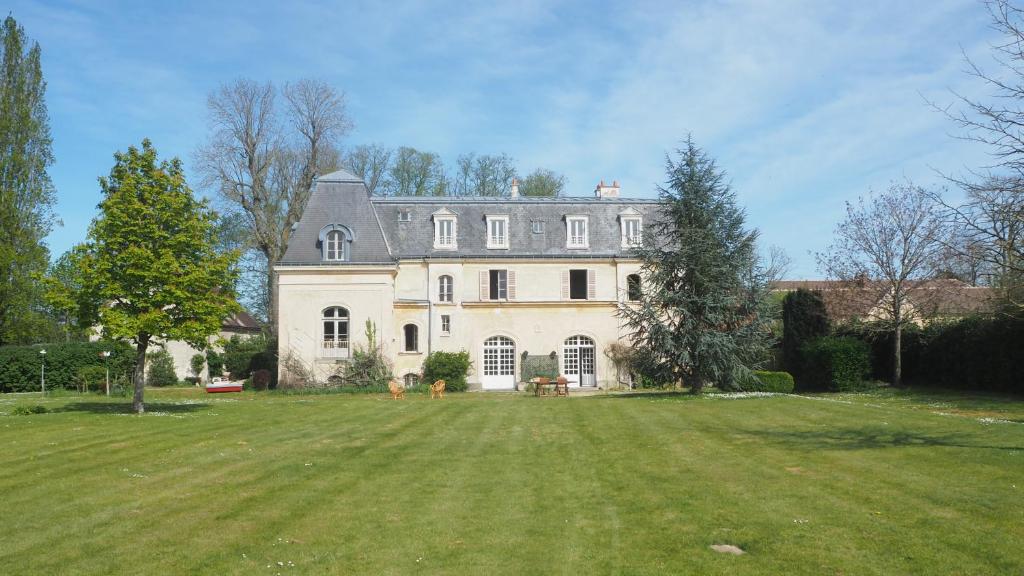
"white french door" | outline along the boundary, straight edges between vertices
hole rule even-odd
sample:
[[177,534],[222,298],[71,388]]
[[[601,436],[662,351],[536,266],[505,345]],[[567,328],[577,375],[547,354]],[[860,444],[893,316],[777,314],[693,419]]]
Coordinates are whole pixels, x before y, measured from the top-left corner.
[[482,390],[510,390],[515,388],[515,344],[511,339],[503,336],[494,336],[484,341],[481,383]]
[[570,386],[577,387],[596,387],[596,357],[594,341],[589,337],[578,335],[568,338],[564,343],[562,359],[562,373],[568,381]]

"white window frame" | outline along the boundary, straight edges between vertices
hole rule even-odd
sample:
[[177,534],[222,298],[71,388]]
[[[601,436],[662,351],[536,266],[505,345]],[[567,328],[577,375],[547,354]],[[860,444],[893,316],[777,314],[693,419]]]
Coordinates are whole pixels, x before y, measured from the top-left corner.
[[438,302],[449,304],[454,302],[454,277],[451,275],[445,274],[438,277]]
[[[441,250],[457,250],[457,219],[453,216],[434,216],[435,229],[434,238],[434,248]],[[446,223],[450,225],[449,234],[443,234]]]
[[[566,247],[570,249],[585,249],[589,248],[589,217],[584,215],[566,215]],[[573,234],[573,223],[582,222],[582,234]]]
[[442,314],[440,317],[440,322],[441,326],[440,330],[441,336],[450,336],[451,332],[451,315],[447,314]]
[[533,234],[545,234],[545,220],[531,220],[531,230]]
[[327,231],[324,241],[324,261],[334,262],[347,260],[346,255],[346,243],[347,239],[345,233],[339,229]]
[[[407,322],[402,327],[402,341],[401,354],[419,354],[420,350],[419,325],[414,322]],[[414,349],[408,349],[409,340],[408,339],[406,329],[411,326],[414,328]]]
[[[637,247],[642,245],[642,218],[638,216],[625,216],[621,218],[621,247],[626,248]],[[634,236],[630,238],[629,231],[630,224],[635,224],[636,228],[636,232]]]
[[[489,249],[508,249],[510,244],[509,239],[509,215],[488,215],[486,218],[486,232],[487,236],[486,247]],[[493,234],[492,225],[498,222],[502,222],[503,236],[497,237]]]

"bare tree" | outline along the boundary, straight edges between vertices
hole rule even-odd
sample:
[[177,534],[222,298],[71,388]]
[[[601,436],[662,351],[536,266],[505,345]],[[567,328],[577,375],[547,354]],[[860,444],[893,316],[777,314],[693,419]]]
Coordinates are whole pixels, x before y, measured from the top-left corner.
[[382,185],[390,167],[393,151],[378,144],[360,145],[353,148],[345,157],[343,164],[346,169],[363,179],[370,194],[372,195],[383,189]]
[[308,200],[314,177],[337,167],[339,163],[338,142],[352,127],[346,112],[344,94],[322,82],[308,79],[285,85],[280,92],[285,101],[282,111],[276,105],[277,91],[272,84],[240,79],[220,87],[208,96],[210,131],[208,142],[196,151],[197,166],[205,186],[216,190],[227,203],[238,208],[248,221],[253,245],[267,261],[265,281],[269,302],[269,326],[276,332],[276,312],[275,267],[287,250],[293,225],[300,218]]
[[456,162],[455,176],[452,182],[452,192],[458,196],[506,196],[510,193],[511,183],[516,174],[516,170],[512,159],[505,154],[491,155],[478,155],[470,153],[459,156]]
[[792,258],[788,255],[784,249],[776,245],[770,245],[767,252],[761,259],[762,261],[760,264],[767,281],[770,284],[783,279],[789,274],[792,268]]
[[934,299],[935,287],[930,281],[936,259],[941,249],[940,236],[943,232],[943,219],[928,193],[909,182],[891,184],[887,192],[858,199],[856,204],[847,203],[845,220],[836,226],[835,240],[824,253],[816,254],[819,267],[830,277],[846,283],[849,297],[875,303],[881,312],[873,318],[877,324],[893,334],[893,385],[901,385],[901,338],[903,328],[915,320],[915,314],[925,313],[925,303]]

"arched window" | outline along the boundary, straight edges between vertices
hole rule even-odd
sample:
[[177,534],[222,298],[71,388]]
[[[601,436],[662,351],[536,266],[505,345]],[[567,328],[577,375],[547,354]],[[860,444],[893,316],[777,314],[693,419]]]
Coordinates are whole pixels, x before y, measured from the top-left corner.
[[322,332],[321,355],[327,357],[348,357],[349,347],[349,313],[347,309],[342,307],[329,307],[322,312]]
[[321,229],[319,236],[319,241],[321,245],[322,255],[322,260],[328,262],[349,261],[351,256],[351,244],[353,240],[353,235],[350,229],[344,226],[337,224],[330,224]]
[[453,302],[453,278],[449,275],[442,275],[439,279],[439,291],[438,298],[439,302],[446,302],[448,303]]
[[408,373],[403,376],[404,386],[407,388],[411,388],[419,385],[420,379],[419,375],[414,373]]
[[404,352],[418,352],[418,326],[414,324],[406,324],[403,329],[404,335]]
[[626,277],[627,285],[627,301],[638,301],[642,298],[641,281],[640,276],[637,274],[631,274]]

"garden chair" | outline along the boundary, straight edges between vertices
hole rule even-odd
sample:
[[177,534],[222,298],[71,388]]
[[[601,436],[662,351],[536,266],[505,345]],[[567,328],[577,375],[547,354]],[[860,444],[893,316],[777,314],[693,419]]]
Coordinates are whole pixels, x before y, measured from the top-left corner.
[[404,395],[405,391],[404,387],[398,382],[394,380],[391,380],[388,385],[391,395],[394,400],[400,399],[404,399]]
[[445,380],[441,379],[430,385],[430,389],[431,399],[433,399],[436,393],[438,398],[443,399],[444,397],[444,392],[446,384]]
[[561,396],[568,396],[568,383],[567,379],[563,376],[559,376],[556,380],[555,391],[556,395]]
[[535,396],[541,396],[545,394],[544,390],[545,386],[550,385],[550,379],[546,377],[538,377],[534,379],[535,391]]

